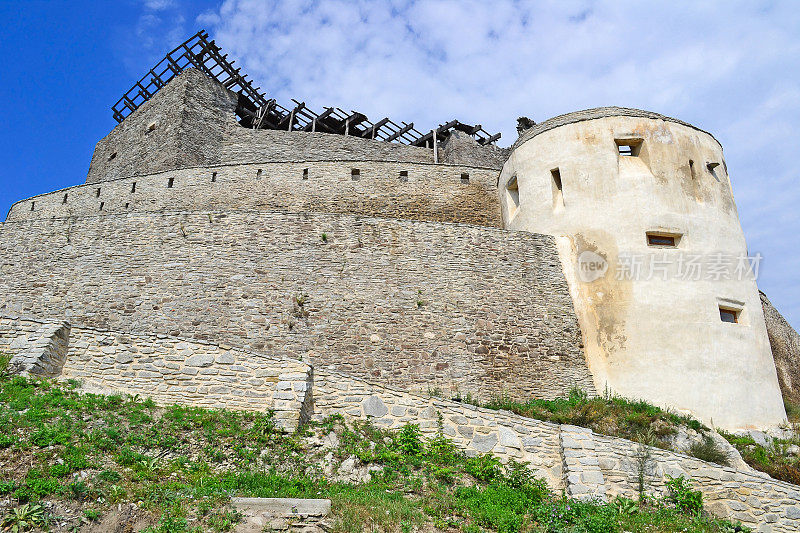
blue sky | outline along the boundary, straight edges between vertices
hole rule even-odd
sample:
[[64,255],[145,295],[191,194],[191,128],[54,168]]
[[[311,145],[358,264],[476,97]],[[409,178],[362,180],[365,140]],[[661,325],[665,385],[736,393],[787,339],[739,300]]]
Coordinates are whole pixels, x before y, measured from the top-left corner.
[[607,105],[638,107],[678,117],[713,133],[723,144],[740,216],[750,250],[764,255],[758,284],[793,324],[800,327],[800,252],[793,237],[800,234],[800,7],[795,1],[642,2],[633,10],[628,1],[491,2],[467,0],[358,2],[353,0],[267,2],[242,0],[215,1],[127,0],[112,2],[0,2],[0,44],[5,52],[0,87],[0,151],[0,212],[5,213],[14,200],[84,182],[94,144],[115,126],[109,107],[164,53],[201,28],[207,29],[265,91],[286,105],[294,97],[318,108],[328,104],[417,123],[422,130],[456,117],[503,133],[502,146],[514,142],[516,116],[527,115],[537,121],[572,110]]

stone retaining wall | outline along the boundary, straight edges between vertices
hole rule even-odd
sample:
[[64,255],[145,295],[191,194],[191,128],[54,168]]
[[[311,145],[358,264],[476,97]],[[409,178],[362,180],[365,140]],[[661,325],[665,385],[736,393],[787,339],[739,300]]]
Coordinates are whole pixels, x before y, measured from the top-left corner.
[[[60,371],[61,379],[78,379],[87,392],[131,394],[150,397],[158,403],[258,411],[274,410],[276,423],[284,429],[293,430],[306,418],[310,400],[313,377],[310,366],[298,360],[273,358],[230,347],[190,341],[164,336],[132,335],[73,326]],[[37,330],[48,323],[16,318],[0,318],[0,326],[10,323],[17,324],[17,330]],[[7,346],[14,329],[0,327],[0,346]],[[21,344],[18,337],[12,343]]]
[[424,435],[433,436],[440,429],[469,454],[490,452],[505,462],[511,459],[528,462],[533,470],[547,481],[551,489],[582,499],[606,499],[619,495],[638,498],[639,464],[643,468],[646,494],[665,495],[667,476],[691,478],[695,489],[702,491],[706,508],[717,516],[738,520],[760,532],[785,533],[796,532],[800,523],[800,487],[773,479],[766,475],[740,471],[704,461],[682,454],[645,446],[623,439],[599,435],[586,428],[553,424],[523,417],[504,411],[489,410],[462,403],[410,394],[354,379],[342,374],[317,370],[315,374],[315,416],[340,413],[349,419],[369,420],[378,427],[397,429],[408,423],[418,423]]
[[60,374],[63,366],[67,351],[70,333],[70,324],[60,321],[39,323],[5,317],[0,317],[0,353],[14,356],[9,360],[9,368],[16,373],[55,376]]
[[74,325],[146,335],[159,334],[225,344],[281,357],[306,358],[310,363],[412,390],[440,389],[444,394],[470,394],[486,399],[503,393],[517,398],[562,396],[576,386],[592,392],[594,386],[582,353],[580,331],[552,237],[472,226],[313,213],[296,214],[256,211],[199,212],[129,213],[125,214],[8,222],[0,228],[0,313],[39,317],[60,316]]
[[559,426],[518,416],[508,412],[485,409],[458,402],[410,394],[358,380],[340,373],[321,370],[316,367],[314,389],[314,413],[321,415],[341,414],[350,419],[369,420],[378,427],[397,430],[407,423],[418,424],[423,434],[430,438],[440,430],[460,447],[472,455],[491,452],[505,462],[511,459],[528,462],[533,470],[548,481],[549,485],[556,490],[564,488],[562,457],[560,451]]
[[[75,216],[115,214],[143,211],[172,211],[206,209],[229,209],[282,210],[294,212],[315,211],[418,220],[467,223],[484,226],[503,227],[496,189],[497,170],[458,166],[377,161],[299,161],[287,163],[262,162],[183,169],[117,179],[96,184],[76,186],[32,197],[12,205],[6,220],[13,221]],[[354,168],[360,173],[353,177]]]

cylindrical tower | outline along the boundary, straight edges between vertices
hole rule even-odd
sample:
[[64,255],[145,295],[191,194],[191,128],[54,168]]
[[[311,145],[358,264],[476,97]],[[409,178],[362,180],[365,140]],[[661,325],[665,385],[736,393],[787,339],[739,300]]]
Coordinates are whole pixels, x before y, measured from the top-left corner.
[[517,141],[499,179],[504,222],[509,229],[556,235],[559,252],[582,330],[586,357],[598,391],[607,390],[631,398],[639,398],[697,416],[708,424],[727,429],[762,428],[778,425],[786,419],[754,276],[759,259],[748,256],[721,147],[713,135],[678,120],[641,110],[620,108],[598,108],[559,116],[526,130]]

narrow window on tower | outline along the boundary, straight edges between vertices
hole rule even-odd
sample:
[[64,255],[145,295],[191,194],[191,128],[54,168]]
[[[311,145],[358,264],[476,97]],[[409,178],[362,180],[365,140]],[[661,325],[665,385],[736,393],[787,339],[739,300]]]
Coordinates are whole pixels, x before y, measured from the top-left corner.
[[408,182],[408,171],[406,170],[401,170],[399,173],[399,180],[402,182]]
[[256,179],[260,179],[262,175],[262,169],[257,169]]
[[136,182],[133,182],[132,185],[131,189],[131,193],[135,193],[136,189]]
[[309,170],[308,168],[304,168],[303,170],[302,179],[307,180],[309,177]]
[[31,202],[31,209],[29,210],[34,211],[35,207],[35,202]]
[[360,178],[360,169],[356,168],[352,168],[351,171],[351,179],[354,180],[359,180]]
[[212,172],[211,182],[216,182],[217,174],[217,172]]
[[173,188],[174,182],[174,178],[169,178],[168,181],[167,188]]
[[506,192],[508,215],[509,219],[514,217],[518,210],[520,205],[518,181],[516,176],[512,176],[506,184]]
[[564,207],[563,186],[559,167],[551,170],[551,184],[553,196],[553,206],[554,210]]
[[469,173],[461,173],[461,183],[464,184],[469,184]]
[[66,192],[63,197],[62,204],[66,204],[67,203],[68,195]]
[[96,191],[96,197],[99,198],[101,193],[101,188],[97,188]]

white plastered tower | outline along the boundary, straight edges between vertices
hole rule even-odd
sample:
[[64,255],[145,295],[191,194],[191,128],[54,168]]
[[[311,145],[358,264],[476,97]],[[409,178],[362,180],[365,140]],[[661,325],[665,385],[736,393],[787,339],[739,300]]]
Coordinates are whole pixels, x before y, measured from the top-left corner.
[[747,261],[747,248],[738,217],[721,145],[712,135],[680,121],[649,112],[623,108],[599,108],[556,117],[523,132],[498,178],[504,222],[509,229],[554,235],[582,330],[585,354],[598,391],[605,390],[631,398],[643,399],[698,417],[706,423],[729,430],[776,427],[786,419],[756,283],[741,261]]

